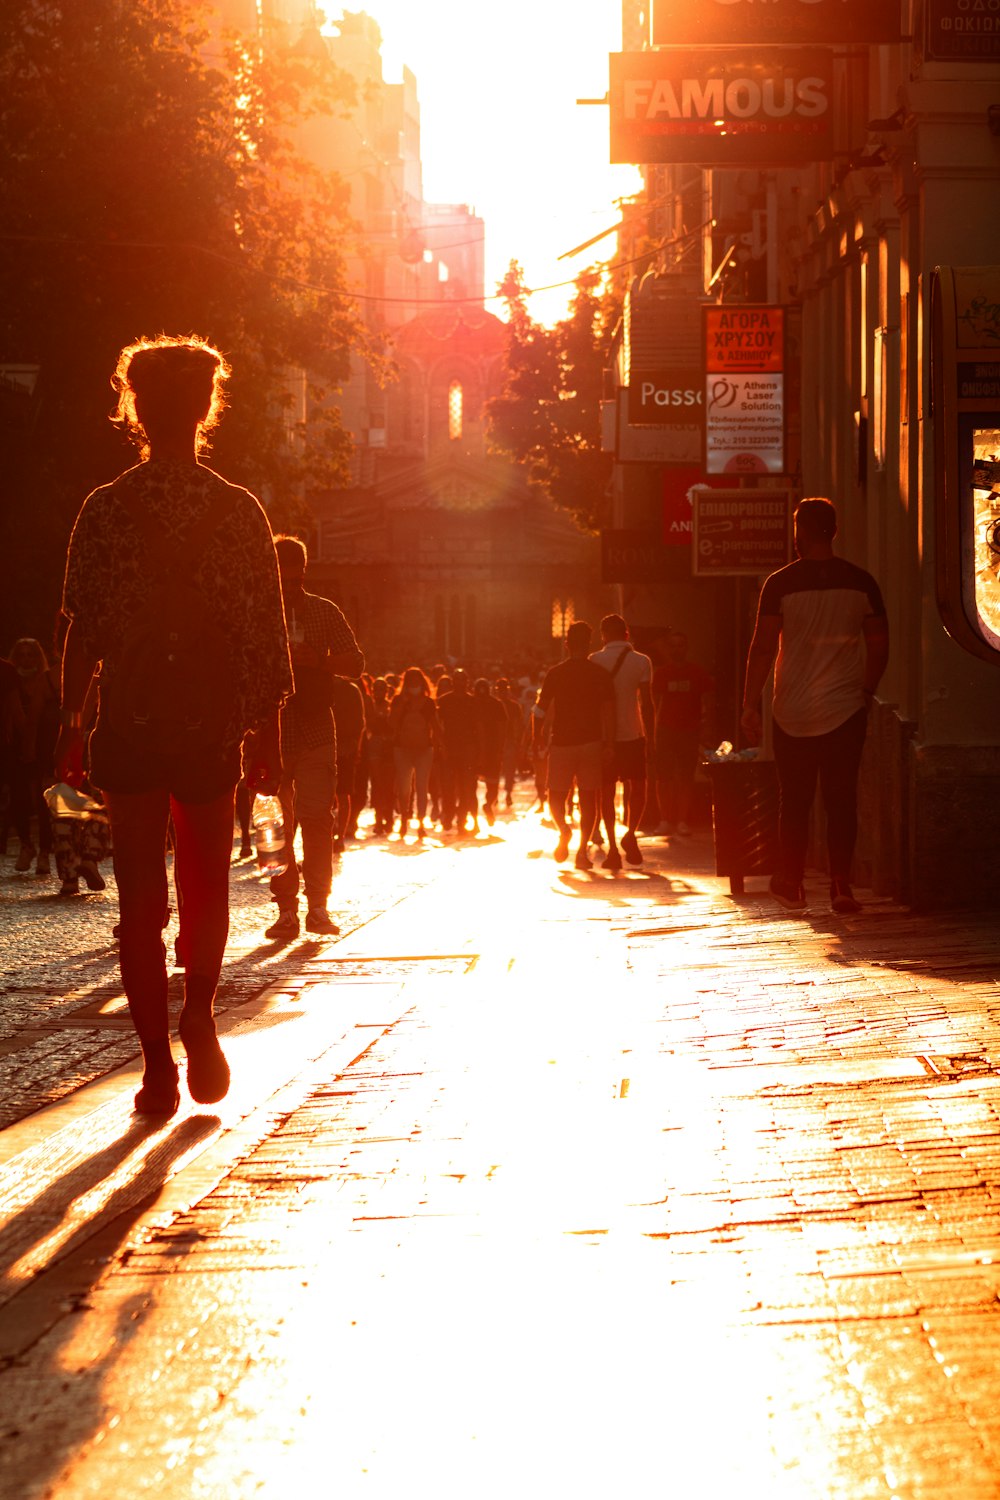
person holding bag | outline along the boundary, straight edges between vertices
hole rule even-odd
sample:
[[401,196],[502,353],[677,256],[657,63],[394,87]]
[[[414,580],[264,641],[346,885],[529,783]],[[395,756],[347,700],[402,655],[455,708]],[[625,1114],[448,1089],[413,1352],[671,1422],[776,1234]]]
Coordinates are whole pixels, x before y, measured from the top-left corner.
[[220,352],[200,338],[139,339],[122,351],[112,382],[119,399],[113,418],[139,447],[141,462],[86,498],[70,538],[62,608],[69,622],[63,655],[61,729],[56,751],[57,779],[76,786],[82,777],[84,699],[100,665],[98,715],[89,743],[89,781],[103,793],[110,822],[120,908],[121,978],[144,1058],[144,1076],[134,1104],[141,1115],[170,1116],[179,1105],[178,1072],[171,1048],[162,924],[168,902],[165,849],[168,820],[173,823],[185,994],[178,1030],[187,1056],[187,1089],[197,1103],[215,1103],[229,1091],[229,1068],[215,1033],[214,1001],[228,934],[229,873],[235,794],[243,756],[250,789],[275,792],[281,773],[277,711],[293,685],[277,564],[268,520],[256,497],[220,477],[200,461],[210,432],[220,417],[229,366]]

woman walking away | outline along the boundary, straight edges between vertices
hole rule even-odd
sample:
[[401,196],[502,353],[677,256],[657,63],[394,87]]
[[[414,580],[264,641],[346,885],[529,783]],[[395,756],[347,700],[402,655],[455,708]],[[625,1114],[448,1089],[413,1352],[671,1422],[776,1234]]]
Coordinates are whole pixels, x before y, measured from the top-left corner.
[[427,677],[417,666],[406,668],[390,709],[390,725],[396,774],[397,799],[400,815],[400,835],[407,833],[411,793],[411,787],[415,784],[418,833],[421,838],[425,835],[429,779],[434,749],[438,738],[437,712]]
[[168,818],[173,821],[180,924],[178,948],[186,969],[184,1002],[178,1029],[187,1057],[187,1090],[197,1103],[215,1103],[229,1090],[229,1068],[216,1037],[213,1008],[228,932],[228,881],[236,786],[241,774],[241,744],[248,731],[256,731],[243,750],[249,789],[276,791],[280,775],[278,708],[292,685],[278,571],[268,519],[252,494],[225,481],[200,461],[208,433],[218,420],[229,370],[222,354],[198,338],[162,338],[137,342],[123,350],[112,382],[119,396],[115,418],[140,449],[142,461],[85,500],[70,540],[62,606],[70,624],[63,657],[62,724],[56,756],[61,780],[79,781],[83,749],[82,709],[94,671],[101,667],[98,717],[90,739],[90,781],[104,793],[110,819],[120,906],[121,977],[145,1063],[134,1107],[142,1115],[169,1116],[179,1107],[178,1071],[171,1052],[162,923],[168,900],[165,849]]

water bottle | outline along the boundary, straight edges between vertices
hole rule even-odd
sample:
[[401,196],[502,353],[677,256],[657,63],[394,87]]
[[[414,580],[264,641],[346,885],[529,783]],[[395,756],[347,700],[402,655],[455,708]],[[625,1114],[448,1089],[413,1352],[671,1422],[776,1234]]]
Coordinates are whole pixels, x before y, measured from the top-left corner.
[[276,795],[259,795],[255,797],[252,815],[259,872],[268,877],[280,875],[285,872],[288,863],[285,848],[285,833],[281,803]]

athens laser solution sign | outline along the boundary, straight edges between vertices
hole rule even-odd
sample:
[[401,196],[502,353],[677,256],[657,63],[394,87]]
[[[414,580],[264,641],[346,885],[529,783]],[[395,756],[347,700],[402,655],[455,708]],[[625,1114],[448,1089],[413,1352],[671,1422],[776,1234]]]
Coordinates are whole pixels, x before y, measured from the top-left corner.
[[832,157],[832,50],[812,48],[721,47],[696,51],[673,47],[660,51],[611,54],[609,91],[611,162],[627,163],[687,162],[706,166],[791,165]]
[[784,351],[784,308],[773,306],[731,304],[704,308],[705,354],[705,474],[749,475],[783,473],[785,468]]

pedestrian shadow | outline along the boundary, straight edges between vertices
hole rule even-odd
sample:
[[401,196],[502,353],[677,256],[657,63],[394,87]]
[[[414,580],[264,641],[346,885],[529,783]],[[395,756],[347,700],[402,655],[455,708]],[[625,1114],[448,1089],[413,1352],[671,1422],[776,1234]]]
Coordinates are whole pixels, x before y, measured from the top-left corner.
[[572,870],[558,870],[556,888],[558,893],[584,900],[599,901],[615,906],[626,906],[637,900],[648,898],[660,902],[678,895],[688,895],[696,893],[698,889],[683,878],[656,871],[631,870],[627,879],[595,872],[587,872]]
[[[0,1311],[0,1404],[6,1413],[8,1432],[2,1460],[14,1494],[20,1477],[30,1471],[32,1492],[42,1493],[109,1417],[102,1389],[115,1359],[125,1352],[156,1304],[147,1284],[116,1311],[115,1326],[102,1335],[102,1359],[75,1370],[69,1351],[80,1330],[80,1314],[87,1315],[99,1283],[121,1257],[123,1243],[163,1189],[174,1163],[220,1127],[218,1117],[201,1115],[181,1120],[145,1158],[136,1173],[109,1196],[97,1213],[80,1226],[40,1272],[13,1294]],[[60,1221],[66,1204],[90,1192],[151,1133],[150,1127],[136,1121],[120,1138],[59,1178],[4,1228],[3,1264],[7,1269],[41,1239],[32,1233],[31,1220]],[[40,1343],[44,1351],[32,1365],[27,1385],[24,1367]],[[73,1374],[71,1403],[67,1406],[67,1380]],[[18,1431],[14,1415],[22,1417]]]
[[889,904],[866,903],[862,895],[862,912],[845,916],[819,910],[804,914],[803,922],[819,939],[828,941],[827,959],[840,967],[872,967],[934,978],[951,979],[958,984],[987,982],[994,985],[1000,961],[1000,936],[994,916],[987,910],[957,912],[921,913]]
[[[8,1285],[14,1267],[55,1232],[66,1218],[67,1207],[90,1194],[163,1126],[134,1116],[124,1134],[46,1184],[38,1195],[15,1212],[0,1229],[0,1318],[5,1320],[22,1292]],[[42,1276],[71,1256],[103,1226],[129,1210],[144,1207],[149,1198],[166,1182],[175,1161],[220,1128],[217,1115],[197,1114],[179,1121],[144,1158],[136,1174],[114,1190],[93,1217],[83,1221],[38,1275]]]

